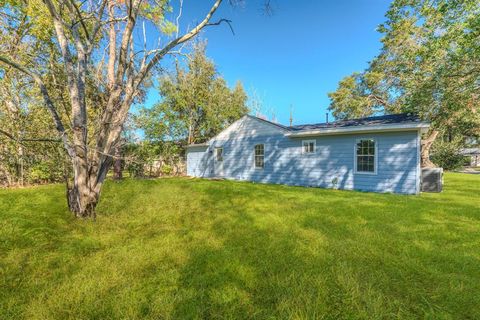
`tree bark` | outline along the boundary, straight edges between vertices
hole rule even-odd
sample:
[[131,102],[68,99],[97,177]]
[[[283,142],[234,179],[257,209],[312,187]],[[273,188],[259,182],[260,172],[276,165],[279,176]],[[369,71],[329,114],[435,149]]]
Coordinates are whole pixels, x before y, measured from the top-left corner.
[[76,217],[81,218],[96,218],[96,214],[95,210],[98,203],[99,197],[99,193],[81,184],[77,185],[74,184],[72,187],[67,187],[67,199],[69,210],[74,213]]
[[430,150],[433,144],[439,133],[437,130],[432,130],[428,137],[421,142],[421,167],[424,168],[433,168],[437,166],[430,160]]

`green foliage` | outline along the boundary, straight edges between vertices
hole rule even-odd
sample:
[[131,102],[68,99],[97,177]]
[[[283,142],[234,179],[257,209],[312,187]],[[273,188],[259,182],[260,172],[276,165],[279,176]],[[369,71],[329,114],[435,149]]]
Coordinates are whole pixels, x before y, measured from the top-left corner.
[[164,175],[171,175],[173,172],[173,168],[172,166],[167,164],[168,165],[163,165],[161,168],[161,174]]
[[205,45],[197,44],[192,55],[188,59],[188,64],[185,69],[177,62],[175,74],[161,78],[159,90],[163,100],[152,108],[140,110],[139,115],[136,119],[137,125],[144,131],[146,139],[152,141],[185,141],[185,143],[196,143],[205,141],[214,136],[231,123],[247,113],[246,101],[247,97],[241,83],[237,82],[233,90],[229,89],[224,79],[217,73],[214,63],[205,56]]
[[34,183],[35,182],[40,182],[48,180],[49,176],[48,171],[48,166],[44,163],[39,163],[34,165],[31,169],[30,176]]
[[423,118],[432,122],[433,128],[444,134],[459,136],[480,136],[480,107],[478,97],[480,93],[479,81],[480,77],[480,46],[478,40],[480,36],[480,7],[477,0],[456,1],[450,0],[431,1],[421,0],[404,1],[398,0],[392,3],[386,15],[387,21],[378,28],[383,35],[382,42],[383,46],[378,56],[374,58],[367,69],[361,73],[356,73],[341,80],[336,91],[329,94],[331,101],[330,107],[335,117],[344,118],[369,115],[379,111],[388,113],[415,112]]
[[127,166],[126,164],[126,169],[128,172],[130,177],[136,178],[145,176],[144,175],[144,164],[141,162],[136,161],[134,162],[128,162]]
[[444,193],[415,196],[393,195],[194,179],[125,180],[120,182],[107,182],[99,205],[97,221],[75,220],[67,210],[62,186],[54,185],[14,190],[0,190],[0,319],[11,319],[262,319],[480,319],[478,249],[480,241],[480,175],[446,173]]
[[131,177],[159,176],[160,175],[170,175],[180,173],[173,169],[183,162],[184,150],[180,144],[172,141],[147,141],[143,141],[129,144],[124,147],[123,153],[126,158],[126,168]]
[[173,11],[172,7],[168,0],[155,0],[153,1],[145,1],[141,3],[141,15],[148,20],[155,24],[163,33],[168,35],[172,34],[177,31],[177,26],[172,22],[166,19],[165,14]]
[[432,152],[431,159],[436,165],[445,169],[446,170],[455,170],[461,168],[465,163],[465,157],[459,153],[462,146],[461,141],[456,141],[446,142],[440,139],[434,143]]
[[339,84],[337,91],[328,94],[331,101],[330,109],[332,110],[335,117],[340,119],[366,117],[382,110],[382,103],[387,101],[388,97],[384,94],[379,86],[381,82],[381,74],[373,72],[363,74],[355,73],[342,79]]

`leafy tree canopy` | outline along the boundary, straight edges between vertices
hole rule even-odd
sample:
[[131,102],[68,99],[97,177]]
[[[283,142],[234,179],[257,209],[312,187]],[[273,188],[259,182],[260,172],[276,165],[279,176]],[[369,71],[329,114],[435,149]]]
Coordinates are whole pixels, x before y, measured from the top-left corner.
[[386,14],[386,22],[379,26],[378,30],[383,34],[381,52],[370,63],[365,71],[348,76],[341,80],[336,91],[329,94],[331,100],[330,109],[337,118],[363,117],[377,113],[415,112],[423,118],[432,122],[433,132],[450,135],[473,136],[480,136],[480,115],[479,104],[480,82],[480,7],[478,0],[467,0],[463,1],[443,0],[430,1],[422,0],[395,0]]
[[144,130],[146,139],[157,141],[164,141],[168,140],[183,141],[188,144],[203,142],[212,137],[227,126],[248,112],[246,105],[247,97],[241,83],[237,82],[234,88],[230,89],[224,79],[219,75],[213,62],[206,57],[205,50],[205,44],[200,43],[195,45],[193,53],[187,56],[186,67],[177,62],[174,74],[162,77],[159,82],[159,90],[163,100],[151,108],[142,108],[137,119],[137,124]]

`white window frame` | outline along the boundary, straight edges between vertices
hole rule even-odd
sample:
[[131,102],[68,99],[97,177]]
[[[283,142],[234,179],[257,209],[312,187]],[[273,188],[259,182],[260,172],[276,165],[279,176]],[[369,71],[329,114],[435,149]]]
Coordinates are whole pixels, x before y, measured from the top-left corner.
[[[261,170],[265,168],[265,144],[261,143],[257,144],[255,144],[253,149],[253,163],[254,169],[256,169]],[[256,151],[256,147],[260,145],[264,146],[263,147],[263,155],[261,155],[263,158],[263,166],[261,167],[257,167],[256,162],[256,156],[257,158]],[[258,156],[260,156],[259,154]]]
[[[216,147],[215,150],[214,154],[215,158],[215,161],[218,162],[223,162],[223,158],[224,152],[223,147]],[[221,150],[221,160],[218,160],[218,151]]]
[[[316,140],[314,139],[310,139],[312,140],[302,140],[301,149],[302,147],[302,154],[312,154],[316,153]],[[305,151],[304,144],[306,143],[310,144],[311,143],[313,142],[313,151]]]
[[[373,175],[377,175],[378,165],[378,140],[372,137],[361,137],[363,138],[358,138],[355,140],[354,149],[354,173],[357,174]],[[357,168],[357,156],[358,158],[357,151],[357,144],[363,140],[373,140],[374,142],[374,170],[373,172],[365,171],[358,171]]]

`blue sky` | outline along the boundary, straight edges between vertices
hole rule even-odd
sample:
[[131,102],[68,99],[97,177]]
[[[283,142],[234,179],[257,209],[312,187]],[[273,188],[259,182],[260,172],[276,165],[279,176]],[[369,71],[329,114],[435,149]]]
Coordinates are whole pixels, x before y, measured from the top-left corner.
[[[266,16],[260,11],[261,0],[245,0],[244,6],[232,8],[226,0],[214,16],[213,21],[223,18],[233,20],[234,36],[227,25],[209,27],[202,34],[202,38],[208,40],[207,55],[215,61],[219,71],[232,87],[240,79],[249,94],[256,92],[261,99],[266,110],[274,109],[278,122],[288,124],[291,104],[293,104],[294,124],[324,122],[329,102],[327,93],[335,90],[340,79],[353,72],[363,70],[367,64],[379,51],[381,35],[376,31],[376,27],[384,21],[384,15],[388,8],[389,0],[348,0],[314,1],[272,0],[276,10],[272,16]],[[184,28],[201,20],[213,2],[205,0],[200,1],[184,0],[184,12],[180,25]],[[150,104],[160,99],[155,92],[151,92],[146,104]]]

